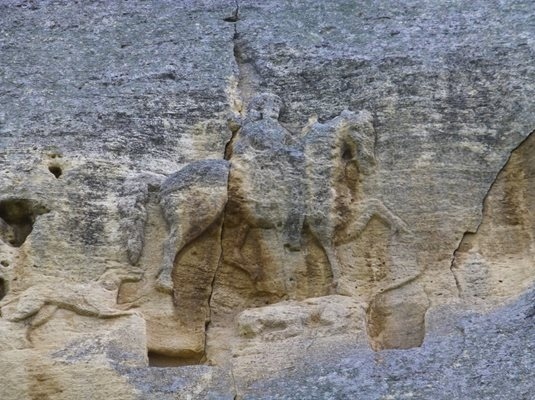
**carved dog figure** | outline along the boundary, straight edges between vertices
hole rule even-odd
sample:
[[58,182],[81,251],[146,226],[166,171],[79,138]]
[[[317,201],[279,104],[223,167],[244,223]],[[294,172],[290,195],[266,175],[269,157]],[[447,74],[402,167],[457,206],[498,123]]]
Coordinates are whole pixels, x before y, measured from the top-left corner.
[[[103,274],[98,280],[87,283],[63,283],[59,281],[54,285],[47,283],[41,283],[34,285],[20,293],[9,293],[0,303],[3,318],[13,322],[22,321],[34,316],[30,326],[34,328],[47,322],[58,308],[70,310],[80,315],[102,318],[110,318],[133,314],[133,310],[121,310],[116,305],[117,293],[122,282],[141,280],[141,272],[131,271],[127,273],[110,269]],[[17,302],[13,310],[7,305]]]

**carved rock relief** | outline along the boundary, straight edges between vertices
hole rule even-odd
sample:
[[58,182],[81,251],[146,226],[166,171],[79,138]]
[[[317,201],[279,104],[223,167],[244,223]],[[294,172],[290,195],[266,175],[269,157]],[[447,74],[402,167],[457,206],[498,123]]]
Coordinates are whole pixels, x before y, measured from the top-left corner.
[[222,213],[227,202],[228,162],[224,160],[201,160],[189,164],[177,172],[166,177],[144,174],[137,176],[133,175],[124,182],[122,190],[124,194],[119,206],[124,220],[122,224],[130,264],[142,267],[145,273],[141,282],[122,285],[118,298],[118,303],[135,305],[145,316],[147,327],[147,344],[150,362],[155,365],[172,365],[195,364],[204,358],[205,329],[210,317],[209,301],[211,293],[211,286],[219,260],[221,249],[220,245]]
[[193,163],[167,178],[162,184],[160,191],[160,205],[169,230],[169,234],[164,246],[164,259],[158,278],[158,285],[161,290],[173,291],[172,273],[176,256],[187,245],[196,239],[221,216],[227,202],[228,162],[223,160],[207,160]]
[[[333,294],[355,297],[369,305],[366,320],[373,348],[410,347],[421,342],[426,302],[418,300],[411,309],[390,300],[391,293],[410,281],[413,298],[423,297],[416,281],[418,274],[417,266],[403,265],[403,273],[399,274],[392,254],[404,243],[398,239],[409,234],[406,224],[370,191],[377,167],[374,152],[376,138],[371,113],[345,111],[330,121],[313,123],[301,139],[290,133],[277,121],[282,103],[276,95],[264,94],[253,97],[228,152],[229,160],[204,160],[193,162],[167,177],[151,174],[130,175],[124,182],[117,207],[130,270],[121,268],[93,282],[56,284],[48,282],[17,290],[10,290],[8,280],[2,277],[2,319],[16,323],[28,321],[28,332],[47,322],[59,308],[102,319],[140,312],[147,321],[147,349],[157,357],[177,357],[176,363],[206,360],[206,328],[234,325],[237,312],[286,300],[298,301]],[[9,204],[2,203],[1,238],[16,247],[31,231],[31,223],[47,208],[23,207],[34,204],[20,201],[14,204],[16,217],[4,217]],[[395,335],[400,319],[414,312],[414,333]],[[369,281],[363,293],[350,274]],[[403,342],[402,335],[410,338]]]
[[31,286],[19,293],[13,291],[3,298],[0,304],[3,318],[13,322],[17,322],[32,318],[29,325],[33,329],[47,322],[59,308],[70,310],[80,315],[91,316],[99,318],[110,318],[133,314],[134,310],[121,310],[116,303],[117,295],[120,285],[126,281],[133,281],[141,279],[141,271],[130,271],[126,274],[120,270],[108,270],[96,281],[86,284],[55,281],[57,282],[45,282]]
[[[182,329],[187,325],[197,344],[195,352],[201,355],[200,344],[204,345],[206,325],[231,324],[236,311],[290,299],[303,299],[331,294],[354,296],[356,292],[344,275],[349,265],[336,253],[341,246],[356,248],[363,234],[373,221],[379,221],[386,230],[386,235],[382,236],[383,267],[367,267],[378,282],[377,274],[396,275],[396,270],[389,252],[393,238],[409,233],[406,224],[365,188],[366,180],[372,180],[376,169],[374,146],[376,140],[371,113],[345,111],[331,121],[312,124],[301,140],[288,132],[278,121],[281,104],[279,97],[269,94],[260,94],[252,99],[235,138],[231,141],[227,156],[230,160],[207,160],[194,162],[166,178],[159,187],[158,198],[160,209],[167,226],[160,266],[151,280],[157,291],[172,295],[175,310],[171,316]],[[128,258],[135,265],[142,257],[144,243],[148,240],[141,227],[146,224],[147,183],[142,180],[141,186],[134,190],[124,190],[131,194],[123,207],[122,215],[130,221],[127,240]],[[414,280],[419,273],[415,267],[389,286],[384,284],[367,292],[366,301],[373,305],[376,294],[401,287],[405,281]],[[364,259],[381,259],[372,245]],[[363,269],[356,259],[350,268]],[[368,319],[373,319],[377,312],[368,312]],[[133,182],[126,182],[125,187],[136,187]],[[390,329],[383,322],[380,329]],[[174,352],[160,349],[161,354]]]

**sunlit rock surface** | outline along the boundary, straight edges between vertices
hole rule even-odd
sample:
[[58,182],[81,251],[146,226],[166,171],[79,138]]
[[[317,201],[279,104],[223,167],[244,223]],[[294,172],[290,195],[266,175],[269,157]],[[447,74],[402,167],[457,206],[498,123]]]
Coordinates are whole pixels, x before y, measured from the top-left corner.
[[530,398],[534,388],[535,339],[533,295],[535,242],[534,142],[535,116],[535,9],[530,1],[379,1],[220,1],[90,2],[4,0],[0,5],[0,343],[0,399],[275,399]]

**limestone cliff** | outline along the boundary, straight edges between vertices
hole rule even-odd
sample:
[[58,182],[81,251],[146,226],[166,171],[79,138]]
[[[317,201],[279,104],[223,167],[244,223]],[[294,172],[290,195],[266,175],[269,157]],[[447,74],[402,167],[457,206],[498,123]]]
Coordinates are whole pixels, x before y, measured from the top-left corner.
[[535,70],[535,9],[530,1],[291,1],[202,0],[142,2],[7,0],[0,2],[0,342],[0,399],[275,399],[530,398],[535,383],[534,268]]

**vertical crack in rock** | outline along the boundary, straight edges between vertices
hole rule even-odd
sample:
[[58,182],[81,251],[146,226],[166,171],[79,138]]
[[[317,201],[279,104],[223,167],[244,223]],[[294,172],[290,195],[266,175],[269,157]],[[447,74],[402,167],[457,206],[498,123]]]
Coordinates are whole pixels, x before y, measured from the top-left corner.
[[[231,132],[231,137],[225,146],[224,155],[224,159],[230,161],[232,154],[232,149],[235,138],[241,127],[241,120],[243,119],[245,112],[244,87],[247,74],[244,69],[243,56],[243,52],[240,47],[237,23],[240,18],[240,9],[239,0],[235,1],[236,6],[232,16],[223,19],[226,22],[232,22],[234,25],[234,31],[232,39],[233,43],[233,53],[238,72],[237,83],[237,93],[240,103],[238,121],[232,119],[227,126]],[[207,335],[209,327],[212,321],[212,302],[216,279],[222,265],[225,252],[223,241],[226,227],[226,221],[228,201],[222,213],[222,217],[219,240],[220,244],[220,254],[216,269],[211,282],[210,292],[208,300],[208,309],[209,315],[205,327],[205,338],[204,349],[205,357],[207,357]],[[238,398],[236,385],[232,369],[230,371],[235,394],[234,398]],[[229,193],[230,187],[230,168],[227,177],[227,193]]]
[[241,126],[241,122],[245,114],[246,105],[245,104],[246,101],[245,96],[245,87],[249,85],[247,76],[250,76],[250,72],[244,61],[244,53],[240,39],[240,34],[238,31],[237,23],[240,19],[239,8],[239,2],[236,0],[236,7],[232,15],[232,16],[225,18],[224,21],[233,23],[234,27],[234,31],[232,39],[233,45],[233,55],[237,70],[237,94],[239,102],[238,109],[239,116],[236,120],[232,119],[228,125],[231,132],[231,137],[225,147],[224,158],[228,161],[232,155],[232,147],[236,136]]
[[[459,251],[465,241],[466,237],[475,233],[471,231],[466,231],[459,242],[452,255],[449,269],[454,279],[457,290],[457,295],[460,299],[461,295],[461,288],[459,280],[454,270],[455,269],[456,257],[457,252]],[[482,213],[480,221],[476,229],[476,233],[481,223],[483,218],[482,217],[483,213]],[[490,191],[490,187],[485,196],[485,199]],[[491,186],[494,184],[495,180]]]
[[233,367],[231,364],[230,369],[230,375],[232,382],[233,389],[234,395],[233,399],[236,400],[237,400],[240,398],[238,394],[238,391],[234,374]]
[[458,293],[458,296],[461,297],[462,289],[457,275],[455,272],[457,259],[457,255],[470,238],[478,234],[482,225],[485,216],[488,212],[488,199],[490,194],[493,190],[499,178],[504,172],[516,151],[520,149],[528,140],[531,136],[535,134],[535,131],[533,131],[528,135],[513,149],[512,149],[503,165],[495,176],[483,199],[479,221],[475,230],[469,230],[464,233],[453,253],[450,265],[450,271],[454,278]]
[[[224,251],[224,247],[223,243],[225,228],[225,221],[227,213],[228,200],[227,198],[227,203],[224,208],[222,214],[222,219],[221,224],[219,241],[220,245],[220,253],[216,268],[214,272],[212,280],[210,285],[210,293],[208,299],[208,319],[205,325],[205,332],[204,339],[205,337],[204,349],[205,357],[207,357],[207,335],[209,327],[212,321],[212,299],[213,297],[216,279],[223,262]],[[229,171],[229,175],[227,175],[227,194],[230,183],[230,169]]]
[[239,4],[238,0],[235,0],[235,4],[236,6],[231,16],[227,17],[223,19],[226,22],[231,22],[235,23],[236,22],[240,19],[239,14]]
[[233,45],[233,53],[238,71],[237,87],[238,93],[241,98],[241,116],[243,117],[246,111],[246,105],[258,90],[261,80],[258,72],[253,60],[250,55],[251,51],[247,49],[247,47],[243,38],[243,34],[239,32],[237,23],[239,20],[239,5],[236,1],[237,6],[236,11],[237,19],[234,23]]

